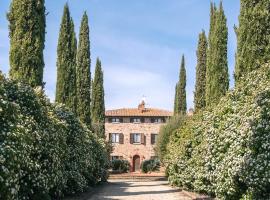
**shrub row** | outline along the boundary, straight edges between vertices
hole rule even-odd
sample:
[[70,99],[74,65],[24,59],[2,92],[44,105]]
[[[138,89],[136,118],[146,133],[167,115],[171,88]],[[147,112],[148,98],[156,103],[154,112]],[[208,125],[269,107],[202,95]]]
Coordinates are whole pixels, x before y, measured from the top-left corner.
[[223,199],[239,199],[243,198],[262,199],[267,199],[270,195],[270,93],[270,66],[266,65],[260,69],[251,73],[246,79],[239,82],[236,88],[228,93],[220,102],[216,107],[207,110],[190,118],[187,118],[179,129],[173,133],[167,146],[165,159],[167,174],[171,183],[175,185],[186,189],[208,194]]
[[117,171],[121,173],[125,173],[129,171],[130,165],[128,161],[127,160],[115,159],[116,160],[112,160],[111,163],[112,170]]
[[35,90],[30,87],[14,81],[8,80],[0,74],[0,180],[0,199],[55,199],[67,194],[72,194],[83,191],[87,186],[95,184],[102,180],[106,180],[107,176],[108,160],[107,146],[104,140],[98,138],[70,112],[63,105],[51,104],[40,88]]
[[148,160],[144,160],[141,165],[142,172],[145,173],[157,171],[160,169],[160,161],[157,159],[150,159]]
[[171,117],[166,124],[166,125],[161,126],[158,137],[157,142],[157,144],[155,148],[155,151],[162,163],[163,161],[165,156],[167,152],[167,146],[169,142],[170,138],[170,137],[173,133],[176,130],[180,127],[181,127],[183,122],[184,122],[185,117],[181,115],[178,115]]

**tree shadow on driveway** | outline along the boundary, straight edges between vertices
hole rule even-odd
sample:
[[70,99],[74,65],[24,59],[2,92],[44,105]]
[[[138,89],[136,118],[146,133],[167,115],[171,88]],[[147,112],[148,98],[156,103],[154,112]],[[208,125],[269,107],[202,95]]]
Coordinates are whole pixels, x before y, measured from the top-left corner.
[[[168,185],[167,181],[152,181],[146,182],[123,180],[112,180],[102,186],[103,187],[98,188],[96,192],[92,195],[83,200],[109,200],[107,199],[116,200],[177,200],[187,200],[191,198],[182,193],[179,189],[173,188]],[[82,200],[84,199],[79,199]]]

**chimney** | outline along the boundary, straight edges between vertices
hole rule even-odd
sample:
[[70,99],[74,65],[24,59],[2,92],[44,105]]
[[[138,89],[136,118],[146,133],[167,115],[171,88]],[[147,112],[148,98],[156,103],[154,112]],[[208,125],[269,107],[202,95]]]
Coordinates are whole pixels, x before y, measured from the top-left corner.
[[145,101],[143,99],[142,102],[138,105],[138,109],[142,112],[145,111]]

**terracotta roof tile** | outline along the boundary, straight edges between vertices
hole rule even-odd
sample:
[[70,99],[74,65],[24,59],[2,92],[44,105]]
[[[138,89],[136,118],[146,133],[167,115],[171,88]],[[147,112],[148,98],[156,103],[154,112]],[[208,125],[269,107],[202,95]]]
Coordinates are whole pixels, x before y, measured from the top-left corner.
[[173,113],[172,112],[160,109],[148,108],[143,109],[145,110],[141,110],[137,108],[121,108],[123,109],[107,110],[105,114],[107,118],[108,117],[114,117],[137,116],[141,116],[154,117],[156,116],[161,117],[168,117],[173,115]]

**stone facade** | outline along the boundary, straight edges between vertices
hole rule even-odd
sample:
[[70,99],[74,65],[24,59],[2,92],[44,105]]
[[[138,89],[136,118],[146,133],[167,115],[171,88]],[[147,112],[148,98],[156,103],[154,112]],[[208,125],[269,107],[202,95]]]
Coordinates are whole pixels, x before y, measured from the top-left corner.
[[[112,142],[113,150],[111,154],[111,158],[122,159],[129,160],[131,168],[129,169],[132,171],[137,171],[139,166],[143,160],[149,159],[156,156],[154,150],[156,139],[158,135],[160,127],[163,125],[171,114],[170,112],[158,112],[158,110],[153,110],[148,112],[143,112],[139,105],[138,109],[138,113],[135,109],[125,109],[125,112],[121,111],[117,112],[113,111],[107,111],[106,113],[105,132],[107,140]],[[130,116],[119,116],[124,114]],[[133,135],[136,134],[136,136]]]

